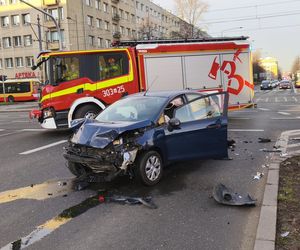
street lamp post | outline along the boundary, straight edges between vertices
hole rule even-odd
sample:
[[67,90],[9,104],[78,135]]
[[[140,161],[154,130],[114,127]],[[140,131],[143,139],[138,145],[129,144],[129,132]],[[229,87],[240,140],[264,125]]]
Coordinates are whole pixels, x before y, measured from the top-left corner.
[[20,0],[20,2],[21,2],[28,5],[29,6],[46,15],[50,17],[54,23],[58,32],[59,44],[59,49],[61,50],[63,49],[62,40],[61,31],[59,26],[55,18],[51,15],[45,11],[40,9],[33,5],[23,0]]
[[76,32],[77,46],[77,50],[79,50],[79,42],[78,31],[78,27],[77,16],[75,13],[75,20],[68,16],[67,19],[70,20],[74,21],[75,23],[76,28]]
[[221,31],[221,37],[225,36],[224,35],[224,32],[234,30],[242,29],[245,27],[233,27],[235,28],[226,29]]

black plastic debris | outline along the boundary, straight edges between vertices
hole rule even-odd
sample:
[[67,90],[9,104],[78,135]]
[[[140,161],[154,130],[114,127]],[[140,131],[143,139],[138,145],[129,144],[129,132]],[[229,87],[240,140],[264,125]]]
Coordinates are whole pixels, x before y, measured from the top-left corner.
[[102,202],[108,201],[109,202],[117,202],[119,203],[132,205],[141,204],[147,207],[152,209],[156,209],[158,207],[153,203],[152,199],[153,198],[149,196],[147,197],[138,197],[120,196],[116,195],[105,197],[101,195],[99,197],[99,201]]
[[261,143],[267,143],[271,142],[271,139],[267,138],[258,138],[258,142]]
[[228,188],[224,185],[220,183],[214,187],[213,194],[214,199],[219,203],[226,205],[239,206],[254,206],[256,201],[248,194],[246,195],[242,195],[233,191],[232,189]]
[[282,150],[276,148],[272,149],[268,149],[265,148],[261,149],[260,150],[260,151],[265,152],[270,152],[268,153],[277,152],[282,152]]
[[230,139],[232,140],[227,140],[227,146],[230,148],[234,148],[235,146],[235,142],[236,144],[235,140],[234,140]]

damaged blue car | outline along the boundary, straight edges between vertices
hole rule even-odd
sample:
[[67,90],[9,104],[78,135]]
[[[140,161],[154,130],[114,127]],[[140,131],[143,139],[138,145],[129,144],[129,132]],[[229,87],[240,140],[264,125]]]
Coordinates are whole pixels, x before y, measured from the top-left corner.
[[96,180],[109,181],[118,176],[126,174],[135,178],[144,184],[149,186],[157,184],[162,178],[164,166],[174,162],[198,159],[217,158],[227,158],[227,116],[228,96],[226,92],[207,94],[185,90],[187,91],[149,92],[136,94],[125,97],[106,108],[94,119],[86,119],[74,120],[71,125],[75,133],[70,139],[68,145],[65,149],[64,156],[67,160],[69,170],[77,177],[91,176]]

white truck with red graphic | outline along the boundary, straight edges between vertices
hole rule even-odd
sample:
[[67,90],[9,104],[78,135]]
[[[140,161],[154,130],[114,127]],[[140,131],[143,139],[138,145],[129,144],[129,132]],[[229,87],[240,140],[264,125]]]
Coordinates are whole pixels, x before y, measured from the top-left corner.
[[40,54],[36,68],[44,64],[46,80],[40,96],[40,110],[34,110],[30,113],[31,117],[37,117],[43,128],[65,128],[70,126],[71,120],[83,117],[93,117],[108,105],[125,95],[143,91],[193,89],[206,92],[225,91],[229,92],[229,109],[237,109],[253,105],[254,87],[252,77],[252,69],[250,45],[246,37],[236,37],[234,38],[209,38],[186,40],[129,41],[119,42],[116,47],[102,50],[45,52]]

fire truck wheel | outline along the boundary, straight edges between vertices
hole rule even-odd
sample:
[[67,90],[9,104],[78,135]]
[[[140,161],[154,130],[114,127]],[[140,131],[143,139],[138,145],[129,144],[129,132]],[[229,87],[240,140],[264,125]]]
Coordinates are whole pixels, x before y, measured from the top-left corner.
[[9,97],[8,95],[8,101],[9,103],[13,103],[14,101],[14,97],[10,95]]
[[79,177],[83,175],[87,172],[83,165],[81,165],[81,164],[68,161],[67,164],[67,166],[71,173],[77,177]]
[[79,107],[76,111],[74,117],[74,119],[85,118],[92,119],[96,117],[99,113],[101,110],[98,106],[90,104]]

